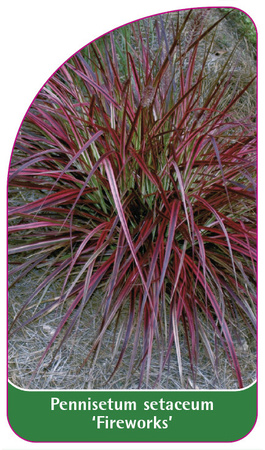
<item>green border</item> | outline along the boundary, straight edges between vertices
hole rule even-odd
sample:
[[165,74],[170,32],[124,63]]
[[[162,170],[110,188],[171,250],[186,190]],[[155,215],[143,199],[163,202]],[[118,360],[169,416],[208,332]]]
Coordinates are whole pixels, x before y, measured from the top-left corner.
[[[8,417],[10,425],[14,432],[23,439],[34,442],[229,442],[238,440],[246,436],[254,426],[257,415],[257,387],[256,383],[245,389],[228,391],[202,391],[198,390],[178,391],[126,391],[39,391],[23,390],[8,383]],[[66,410],[69,401],[83,402],[87,403],[88,398],[98,403],[111,400],[109,404],[111,409],[114,401],[123,402],[135,402],[137,410],[108,410],[104,402],[100,405],[107,410]],[[113,429],[104,427],[106,422],[97,429],[97,416],[108,416],[109,423],[115,419],[119,421],[114,423]],[[139,421],[135,429],[125,427],[125,420]],[[54,396],[62,402],[51,411],[51,400]],[[154,410],[144,410],[144,402],[153,402]],[[160,410],[160,403],[164,408],[174,405],[174,410]],[[193,405],[205,410],[191,410],[191,402],[195,402]]]

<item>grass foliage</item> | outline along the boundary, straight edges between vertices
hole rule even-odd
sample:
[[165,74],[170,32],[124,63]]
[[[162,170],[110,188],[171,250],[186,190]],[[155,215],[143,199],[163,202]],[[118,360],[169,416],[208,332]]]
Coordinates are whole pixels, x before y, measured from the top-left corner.
[[[15,190],[21,193],[23,201],[9,206],[9,253],[12,266],[9,275],[13,285],[40,267],[46,274],[33,291],[28,286],[28,295],[10,326],[10,338],[39,318],[58,310],[57,326],[36,367],[32,372],[32,378],[43,364],[47,355],[53,352],[53,358],[78,325],[84,310],[95,293],[101,293],[96,313],[101,317],[99,327],[91,338],[90,352],[84,356],[83,365],[97,360],[106,331],[114,324],[113,345],[109,350],[115,362],[110,377],[117,371],[130,347],[127,383],[136,367],[140,367],[139,386],[148,381],[154,352],[159,355],[160,364],[157,383],[170,360],[174,348],[179,371],[177,375],[184,386],[182,365],[183,339],[195,381],[199,348],[203,345],[214,370],[218,371],[217,347],[221,346],[241,388],[243,384],[235,343],[243,323],[248,334],[255,339],[256,221],[256,149],[255,102],[251,101],[255,75],[243,78],[237,74],[236,45],[227,51],[217,69],[214,63],[214,44],[217,31],[227,16],[226,10],[214,21],[211,9],[171,13],[139,21],[111,32],[81,50],[65,63],[45,84],[28,110],[16,140],[9,173],[9,199]],[[60,280],[61,285],[59,294],[49,301],[41,300],[43,293]],[[214,333],[215,343],[209,339],[209,330]]]

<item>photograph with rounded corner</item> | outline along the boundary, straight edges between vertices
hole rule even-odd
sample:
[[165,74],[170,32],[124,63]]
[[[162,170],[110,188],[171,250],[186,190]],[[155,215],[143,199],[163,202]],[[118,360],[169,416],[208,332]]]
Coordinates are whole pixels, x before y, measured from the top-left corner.
[[257,58],[256,29],[251,19],[239,9],[213,7],[174,11],[145,18],[122,26],[100,37],[75,53],[50,77],[29,106],[15,140],[8,176],[8,276],[9,285],[8,318],[9,326],[8,373],[9,383],[23,390],[241,390],[256,382],[256,298],[257,208],[256,195],[257,152],[257,115],[256,92]]

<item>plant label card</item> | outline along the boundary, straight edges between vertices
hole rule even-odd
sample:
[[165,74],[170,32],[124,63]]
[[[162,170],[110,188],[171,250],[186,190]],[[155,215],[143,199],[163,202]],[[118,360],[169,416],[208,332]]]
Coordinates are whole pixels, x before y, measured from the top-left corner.
[[211,7],[179,10],[153,15],[119,27],[98,38],[75,53],[54,72],[37,94],[26,113],[15,139],[8,178],[9,377],[8,388],[8,418],[13,431],[23,439],[35,442],[229,442],[241,439],[250,432],[256,422],[256,305],[257,222],[256,203],[257,147],[256,131],[256,28],[248,15],[238,9]]

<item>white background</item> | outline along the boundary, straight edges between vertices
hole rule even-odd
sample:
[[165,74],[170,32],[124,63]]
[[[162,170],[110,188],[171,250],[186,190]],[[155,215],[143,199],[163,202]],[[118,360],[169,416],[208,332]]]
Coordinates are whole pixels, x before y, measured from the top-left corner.
[[[222,1],[221,4],[203,0],[174,0],[153,1],[147,0],[122,1],[118,0],[74,0],[12,0],[3,2],[0,11],[1,19],[0,34],[1,32],[0,73],[0,207],[1,240],[0,247],[1,253],[0,262],[1,302],[0,325],[1,359],[0,443],[0,450],[33,449],[41,450],[50,449],[93,449],[110,448],[145,449],[201,449],[228,449],[261,450],[265,448],[262,437],[265,428],[264,411],[264,361],[262,347],[264,336],[262,324],[264,316],[264,294],[262,248],[264,248],[263,227],[264,223],[263,200],[265,178],[262,173],[264,166],[263,104],[264,100],[264,55],[265,41],[264,18],[262,2],[258,0],[246,1],[247,0]],[[55,70],[73,54],[94,39],[114,28],[144,17],[173,10],[206,6],[226,6],[238,8],[249,14],[258,29],[259,43],[259,251],[259,322],[260,326],[259,341],[259,417],[254,430],[245,438],[235,443],[201,444],[180,443],[166,444],[155,443],[151,444],[91,444],[29,443],[16,436],[9,426],[6,417],[6,239],[6,188],[8,168],[13,144],[19,127],[28,107],[39,90]]]

